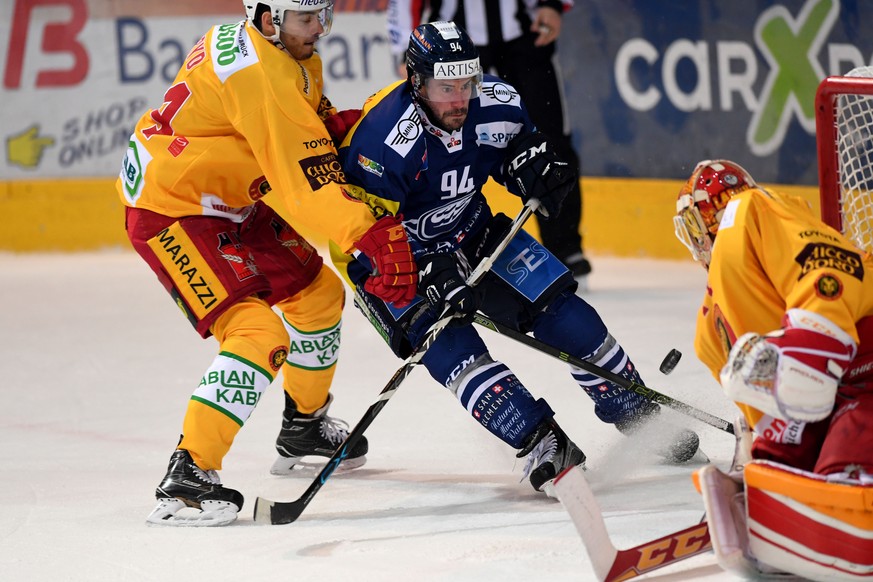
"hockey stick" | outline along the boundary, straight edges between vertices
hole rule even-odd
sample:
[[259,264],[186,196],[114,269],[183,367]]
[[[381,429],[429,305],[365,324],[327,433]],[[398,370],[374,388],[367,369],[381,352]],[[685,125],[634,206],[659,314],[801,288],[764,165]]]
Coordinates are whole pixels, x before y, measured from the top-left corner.
[[[254,521],[259,523],[284,524],[295,522],[341,462],[347,457],[348,453],[361,438],[363,434],[412,370],[422,359],[427,351],[451,320],[453,316],[446,316],[447,308],[437,321],[430,327],[423,340],[395,373],[380,393],[377,399],[367,410],[364,415],[331,457],[315,479],[298,500],[287,502],[278,502],[259,497],[255,500]],[[468,286],[475,286],[492,267],[498,257],[518,232],[539,204],[538,200],[532,198],[522,209],[512,223],[506,235],[490,254],[482,259],[466,280]]]
[[495,332],[506,336],[602,378],[610,381],[630,391],[640,395],[652,401],[666,406],[726,432],[735,435],[733,424],[725,420],[674,399],[651,388],[627,379],[606,369],[562,351],[555,347],[540,340],[497,322],[478,312],[474,318],[474,322]]
[[574,466],[563,471],[550,485],[570,516],[582,540],[598,580],[603,582],[624,581],[710,550],[712,546],[707,522],[703,522],[625,550],[617,549],[610,539],[601,511],[580,467]]

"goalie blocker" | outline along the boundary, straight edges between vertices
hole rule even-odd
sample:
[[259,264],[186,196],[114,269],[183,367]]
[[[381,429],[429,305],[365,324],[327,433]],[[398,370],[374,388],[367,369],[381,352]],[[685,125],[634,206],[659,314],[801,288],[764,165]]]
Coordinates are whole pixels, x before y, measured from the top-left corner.
[[727,475],[711,464],[695,473],[695,485],[703,497],[713,547],[720,567],[745,577],[757,577],[786,572],[815,581],[868,580],[873,576],[873,483],[835,482],[823,476],[767,461],[751,461],[741,471]]

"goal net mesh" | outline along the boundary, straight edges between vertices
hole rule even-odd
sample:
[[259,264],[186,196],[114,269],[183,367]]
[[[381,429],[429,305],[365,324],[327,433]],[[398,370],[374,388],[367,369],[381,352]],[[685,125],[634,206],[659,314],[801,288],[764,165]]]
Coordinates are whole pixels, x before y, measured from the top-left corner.
[[[869,252],[873,252],[873,181],[873,95],[846,93],[837,95],[834,100],[836,163],[838,175],[833,178],[838,181],[838,200],[831,202],[838,205],[843,231],[856,245]],[[866,79],[873,85],[873,67],[859,67],[849,72],[846,76]]]

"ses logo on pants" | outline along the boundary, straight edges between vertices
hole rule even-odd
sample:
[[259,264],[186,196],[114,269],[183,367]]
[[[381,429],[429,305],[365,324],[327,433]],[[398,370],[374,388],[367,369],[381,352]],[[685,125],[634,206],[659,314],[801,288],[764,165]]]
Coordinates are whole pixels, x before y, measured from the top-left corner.
[[522,284],[528,276],[548,259],[549,255],[547,250],[535,243],[530,246],[519,253],[508,264],[507,269],[508,273],[515,277],[516,283]]
[[568,271],[566,267],[527,233],[522,230],[496,261],[492,272],[512,287],[521,295],[531,302],[535,302],[562,277],[567,277]]

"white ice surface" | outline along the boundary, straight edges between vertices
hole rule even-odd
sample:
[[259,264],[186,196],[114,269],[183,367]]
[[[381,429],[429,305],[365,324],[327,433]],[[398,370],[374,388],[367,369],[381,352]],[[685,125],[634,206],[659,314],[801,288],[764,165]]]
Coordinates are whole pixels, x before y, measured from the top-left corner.
[[[198,338],[142,261],[132,253],[120,251],[77,255],[0,255],[0,518],[0,580],[6,582],[203,580],[208,581],[475,581],[479,582],[584,581],[595,579],[580,539],[562,506],[519,482],[523,463],[462,410],[453,397],[419,368],[405,382],[366,433],[371,447],[365,468],[331,478],[295,524],[263,527],[252,522],[253,501],[259,495],[278,500],[296,499],[310,483],[311,475],[282,478],[269,475],[282,407],[281,387],[273,384],[223,462],[222,481],[245,494],[246,504],[237,523],[225,528],[166,528],[145,526],[153,495],[177,440],[187,399],[213,358],[216,342]],[[672,468],[639,451],[593,415],[591,402],[571,380],[564,364],[483,329],[494,356],[505,361],[536,396],[545,397],[557,412],[557,419],[588,456],[588,478],[601,505],[614,544],[626,549],[698,522],[703,505],[689,478],[697,464]],[[730,421],[738,412],[692,353],[694,319],[704,288],[704,272],[694,263],[596,258],[586,299],[594,305],[653,388]],[[348,303],[332,413],[354,425],[400,365],[359,313]],[[732,580],[708,553],[649,574],[649,580]],[[669,410],[664,417],[698,430],[705,453],[722,469],[731,461],[732,436]],[[672,347],[685,355],[670,377],[658,373],[659,362]]]

